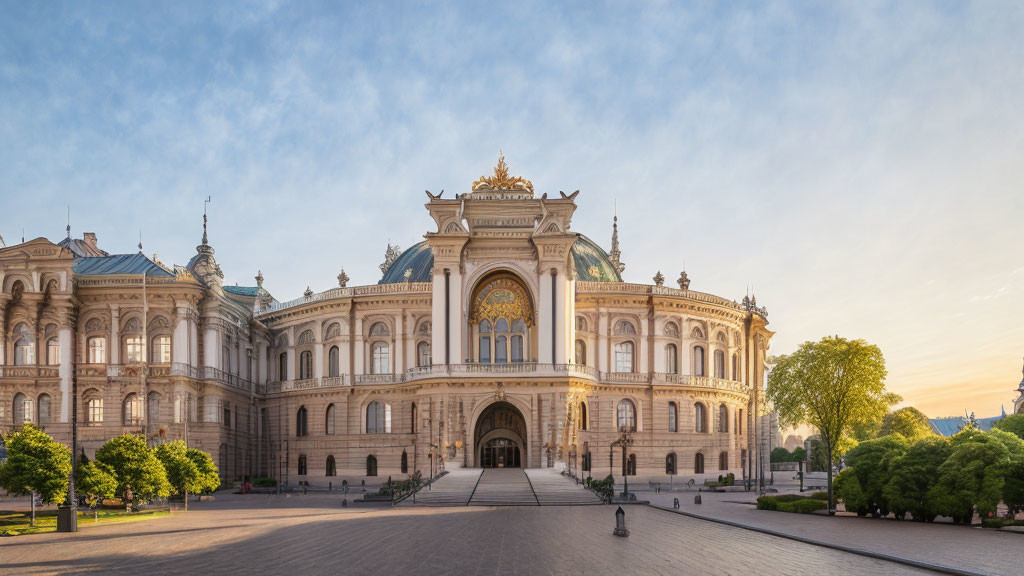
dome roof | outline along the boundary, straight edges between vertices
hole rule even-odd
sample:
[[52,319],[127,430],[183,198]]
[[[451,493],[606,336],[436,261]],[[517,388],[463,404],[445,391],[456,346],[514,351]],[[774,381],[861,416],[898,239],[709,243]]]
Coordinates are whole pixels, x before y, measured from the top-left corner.
[[[621,282],[621,278],[604,250],[594,242],[584,235],[580,235],[570,249],[577,279],[584,281],[599,282]],[[389,268],[378,284],[386,284],[407,282],[430,282],[434,261],[433,253],[427,241],[422,241],[405,250]],[[409,278],[404,277],[407,270],[412,270]]]

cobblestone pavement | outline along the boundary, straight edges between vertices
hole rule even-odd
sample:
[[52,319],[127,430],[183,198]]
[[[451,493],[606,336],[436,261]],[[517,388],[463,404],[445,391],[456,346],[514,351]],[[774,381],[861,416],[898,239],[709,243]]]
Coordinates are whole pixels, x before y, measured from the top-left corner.
[[256,501],[236,496],[193,506],[193,511],[142,523],[92,527],[73,535],[47,534],[0,539],[0,574],[287,574],[572,574],[803,575],[908,575],[928,572],[672,514],[643,506],[626,507],[630,538],[613,537],[614,507],[606,506],[481,508],[381,509],[361,510],[306,506],[330,501],[323,498],[278,500],[273,508],[254,508]]
[[674,497],[679,497],[681,511],[721,519],[823,542],[851,547],[972,572],[1013,576],[1024,574],[1024,535],[980,528],[947,524],[925,524],[884,519],[798,514],[756,510],[753,493],[703,493],[701,505],[694,505],[695,491],[671,493],[637,492],[637,497],[659,506],[672,507]]

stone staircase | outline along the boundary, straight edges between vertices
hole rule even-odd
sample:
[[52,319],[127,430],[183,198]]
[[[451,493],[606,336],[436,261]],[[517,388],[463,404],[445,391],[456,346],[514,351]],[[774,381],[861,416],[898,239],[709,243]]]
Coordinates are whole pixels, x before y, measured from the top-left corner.
[[[432,485],[429,489],[423,488],[416,494],[415,505],[420,506],[464,506],[468,504],[481,475],[481,469],[456,468],[451,470]],[[404,499],[401,505],[406,506],[414,505],[412,497]]]
[[529,479],[522,469],[510,468],[485,469],[469,503],[471,505],[517,506],[537,506],[539,502],[530,483]]
[[601,504],[601,500],[594,492],[576,484],[574,480],[560,474],[552,468],[525,469],[540,506],[588,505]]

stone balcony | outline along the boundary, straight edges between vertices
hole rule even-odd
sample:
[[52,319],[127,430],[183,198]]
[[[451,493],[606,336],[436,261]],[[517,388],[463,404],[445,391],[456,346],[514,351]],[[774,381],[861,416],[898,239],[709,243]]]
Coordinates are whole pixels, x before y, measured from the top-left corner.
[[57,378],[59,375],[59,367],[48,365],[41,366],[31,365],[13,365],[11,366],[0,366],[0,378]]

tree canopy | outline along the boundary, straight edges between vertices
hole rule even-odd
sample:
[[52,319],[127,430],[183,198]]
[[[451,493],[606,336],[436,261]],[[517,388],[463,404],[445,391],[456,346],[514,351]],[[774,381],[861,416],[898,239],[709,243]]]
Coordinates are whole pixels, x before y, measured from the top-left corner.
[[[830,469],[833,458],[839,455],[843,439],[851,436],[855,424],[881,418],[891,406],[900,400],[899,396],[886,391],[884,381],[887,372],[881,349],[862,340],[849,340],[836,336],[823,338],[820,342],[806,342],[793,354],[781,357],[770,374],[767,387],[767,396],[779,416],[780,425],[784,427],[807,423],[817,428],[825,445]],[[828,484],[830,512],[832,506],[830,473]]]
[[186,497],[186,508],[188,492],[199,493],[216,489],[220,483],[219,475],[210,455],[198,449],[188,448],[183,441],[174,441],[159,445],[156,449],[156,456],[164,466],[172,492]]
[[884,415],[880,429],[880,436],[885,436],[893,434],[898,434],[912,442],[922,438],[934,435],[927,416],[914,407],[905,407]]
[[0,486],[12,494],[25,495],[33,492],[38,493],[44,502],[61,504],[67,499],[68,479],[71,469],[71,454],[67,447],[57,442],[47,434],[29,423],[25,423],[22,428],[6,435],[7,459],[0,466]]
[[144,501],[159,497],[169,496],[170,488],[164,467],[141,435],[125,434],[113,438],[96,452],[96,461],[105,464],[113,470],[117,483],[117,493],[124,496],[126,487],[131,487],[134,498]]
[[95,508],[99,502],[106,498],[111,498],[115,496],[118,485],[112,469],[106,465],[98,462],[87,462],[78,466],[75,476],[76,484],[76,493],[84,496],[89,506]]
[[952,452],[943,464],[939,466],[937,482],[928,491],[928,499],[934,503],[939,514],[950,516],[957,522],[969,522],[975,510],[983,517],[995,512],[999,502],[1005,498],[1007,505],[1013,509],[1024,504],[1018,500],[1021,487],[1012,476],[1024,462],[1024,441],[1010,433],[997,428],[986,433],[969,426],[951,437]]
[[994,424],[994,427],[1017,435],[1019,438],[1024,439],[1024,414],[1015,414],[1003,418]]
[[904,517],[908,512],[914,520],[920,522],[932,522],[938,514],[935,504],[927,493],[937,481],[938,469],[949,456],[952,450],[948,438],[932,434],[918,440],[908,447],[905,453],[891,462],[889,468],[890,477],[883,491],[889,506],[898,520]]

